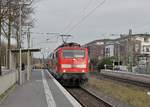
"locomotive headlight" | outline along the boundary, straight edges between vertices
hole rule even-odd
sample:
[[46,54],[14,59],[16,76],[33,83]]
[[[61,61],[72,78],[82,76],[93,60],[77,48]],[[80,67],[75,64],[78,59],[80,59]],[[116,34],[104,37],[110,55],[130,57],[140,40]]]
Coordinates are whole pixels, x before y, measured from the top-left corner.
[[67,70],[63,70],[64,74],[66,71]]
[[86,64],[79,64],[75,66],[78,68],[86,68]]
[[82,70],[83,73],[86,71]]
[[73,66],[70,64],[62,64],[61,67],[64,68],[71,68]]

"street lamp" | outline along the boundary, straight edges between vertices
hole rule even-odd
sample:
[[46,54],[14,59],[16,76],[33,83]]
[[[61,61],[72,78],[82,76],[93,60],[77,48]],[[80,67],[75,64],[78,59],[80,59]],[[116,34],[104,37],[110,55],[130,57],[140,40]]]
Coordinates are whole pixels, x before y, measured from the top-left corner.
[[117,46],[117,55],[118,59],[117,57],[118,61],[118,67],[120,64],[119,65],[120,61],[120,45],[122,45],[118,42],[116,42]]
[[121,52],[120,51],[121,47],[119,47],[124,45],[118,42],[115,42],[116,45],[117,43],[117,52],[118,62],[118,66],[121,59]]

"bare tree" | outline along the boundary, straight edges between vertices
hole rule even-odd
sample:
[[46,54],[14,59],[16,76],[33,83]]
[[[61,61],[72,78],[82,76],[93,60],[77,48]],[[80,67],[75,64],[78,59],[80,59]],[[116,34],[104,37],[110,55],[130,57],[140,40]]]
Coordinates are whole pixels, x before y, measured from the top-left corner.
[[[0,34],[2,33],[3,35],[7,37],[8,41],[8,53],[10,52],[11,46],[11,40],[10,40],[12,33],[12,31],[16,31],[17,47],[19,47],[19,38],[20,40],[19,35],[20,37],[19,32],[19,26],[20,28],[19,24],[20,10],[21,7],[22,15],[21,13],[22,17],[21,15],[22,19],[21,21],[22,23],[20,24],[24,25],[28,25],[32,26],[33,25],[32,23],[34,22],[30,21],[26,21],[29,20],[31,20],[30,14],[33,13],[33,9],[32,6],[33,0],[30,0],[30,3],[26,4],[29,0],[0,0],[0,8],[1,6],[0,11]],[[8,61],[6,62],[10,62],[9,61],[9,54],[6,54],[8,55],[7,57]],[[9,63],[8,64],[7,63],[9,69]],[[1,66],[1,62],[0,64]]]

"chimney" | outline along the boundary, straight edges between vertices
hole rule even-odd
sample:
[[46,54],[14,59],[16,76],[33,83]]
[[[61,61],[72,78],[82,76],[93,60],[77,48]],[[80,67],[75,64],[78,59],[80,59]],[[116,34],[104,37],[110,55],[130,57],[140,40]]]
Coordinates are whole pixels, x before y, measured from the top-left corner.
[[129,29],[129,35],[132,35],[132,29]]

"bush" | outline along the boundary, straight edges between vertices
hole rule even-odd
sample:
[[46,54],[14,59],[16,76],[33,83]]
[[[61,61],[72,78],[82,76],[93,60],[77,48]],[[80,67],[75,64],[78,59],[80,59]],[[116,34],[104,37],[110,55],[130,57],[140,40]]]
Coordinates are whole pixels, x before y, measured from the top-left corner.
[[97,67],[98,65],[98,69],[104,69],[105,67],[104,66],[106,63],[107,67],[107,68],[112,69],[113,69],[113,58],[104,58],[103,60],[98,62]]

